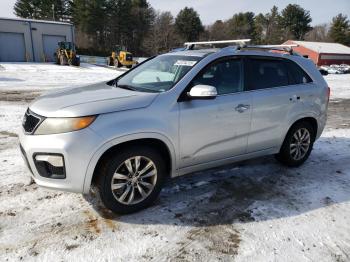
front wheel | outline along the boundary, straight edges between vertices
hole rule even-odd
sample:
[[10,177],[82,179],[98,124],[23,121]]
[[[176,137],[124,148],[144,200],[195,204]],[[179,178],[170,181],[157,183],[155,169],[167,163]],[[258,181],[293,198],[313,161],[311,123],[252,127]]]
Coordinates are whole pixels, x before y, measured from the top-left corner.
[[61,55],[60,58],[60,65],[68,65],[68,59],[63,55]]
[[110,154],[103,162],[99,171],[97,185],[100,195],[102,201],[106,207],[115,213],[122,214],[126,214],[138,211],[151,205],[158,196],[161,190],[166,172],[164,161],[159,153],[154,149],[147,147],[131,147],[115,154]]
[[302,165],[308,158],[312,150],[315,137],[315,132],[312,127],[308,122],[300,122],[291,127],[291,128],[287,134],[280,151],[276,156],[276,159],[286,166],[295,167]]
[[121,68],[122,66],[122,65],[118,59],[115,59],[115,67],[117,68]]

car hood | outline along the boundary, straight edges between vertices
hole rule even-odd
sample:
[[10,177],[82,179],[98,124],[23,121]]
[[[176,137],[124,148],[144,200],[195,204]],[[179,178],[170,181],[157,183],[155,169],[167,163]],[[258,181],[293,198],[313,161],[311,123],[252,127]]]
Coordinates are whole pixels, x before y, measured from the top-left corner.
[[28,108],[35,113],[47,117],[74,117],[92,115],[133,109],[144,108],[150,105],[158,94],[132,91],[110,86],[104,82],[86,86],[74,88],[69,88],[45,94],[36,99]]

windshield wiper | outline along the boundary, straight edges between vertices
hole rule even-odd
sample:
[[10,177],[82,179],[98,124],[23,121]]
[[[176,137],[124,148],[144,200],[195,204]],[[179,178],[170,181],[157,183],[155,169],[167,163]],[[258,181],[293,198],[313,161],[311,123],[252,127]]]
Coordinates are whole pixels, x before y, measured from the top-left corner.
[[128,90],[134,91],[138,91],[138,90],[132,87],[133,86],[125,85],[116,85],[116,87],[117,87]]

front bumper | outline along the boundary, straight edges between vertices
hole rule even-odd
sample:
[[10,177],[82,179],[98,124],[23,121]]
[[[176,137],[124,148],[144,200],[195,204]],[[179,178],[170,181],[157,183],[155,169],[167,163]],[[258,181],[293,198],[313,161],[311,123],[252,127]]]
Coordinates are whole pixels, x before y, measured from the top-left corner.
[[[83,193],[83,190],[85,177],[89,163],[96,149],[102,144],[102,138],[89,128],[86,128],[81,130],[67,133],[44,135],[26,135],[22,129],[19,135],[21,150],[24,160],[25,160],[35,182],[40,186],[48,188],[73,192],[79,193]],[[34,156],[38,154],[58,154],[64,156],[65,174],[65,179],[57,179],[44,177],[40,175],[34,161]]]

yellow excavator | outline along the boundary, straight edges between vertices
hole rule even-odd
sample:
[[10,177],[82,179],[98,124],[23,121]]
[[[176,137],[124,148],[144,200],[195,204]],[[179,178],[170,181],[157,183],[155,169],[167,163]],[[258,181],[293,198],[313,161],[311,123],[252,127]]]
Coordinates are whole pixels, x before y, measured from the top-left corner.
[[122,67],[124,66],[128,68],[132,68],[133,65],[137,64],[137,61],[133,60],[133,58],[132,53],[129,52],[124,49],[126,48],[121,48],[117,46],[117,50],[112,52],[111,57],[110,55],[107,59],[107,65],[110,66],[114,66],[118,68]]
[[74,43],[70,42],[59,42],[58,45],[58,47],[55,54],[54,53],[56,63],[60,65],[67,65],[80,66],[80,58],[76,53]]

